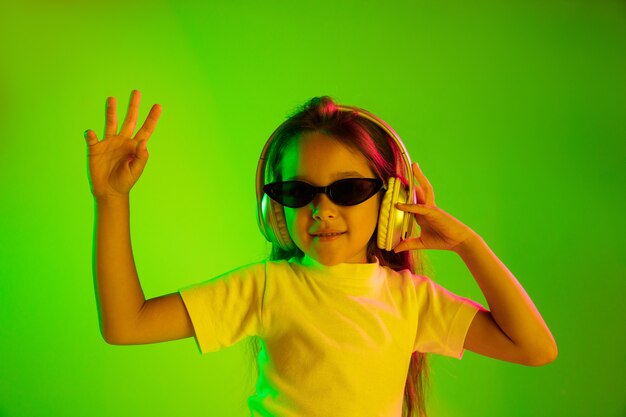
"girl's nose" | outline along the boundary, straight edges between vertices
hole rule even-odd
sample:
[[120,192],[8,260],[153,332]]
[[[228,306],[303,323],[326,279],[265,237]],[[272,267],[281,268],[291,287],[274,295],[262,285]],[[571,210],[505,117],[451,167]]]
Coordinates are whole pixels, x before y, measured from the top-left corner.
[[314,218],[318,219],[325,218],[332,218],[336,216],[336,206],[325,193],[321,193],[317,194],[312,202],[313,208],[312,212]]

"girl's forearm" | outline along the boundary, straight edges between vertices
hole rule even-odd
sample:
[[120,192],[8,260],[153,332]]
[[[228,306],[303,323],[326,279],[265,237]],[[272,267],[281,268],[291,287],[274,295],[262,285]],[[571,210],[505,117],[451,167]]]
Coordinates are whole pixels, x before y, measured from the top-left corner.
[[490,308],[492,316],[504,333],[518,346],[533,355],[556,357],[557,353],[556,343],[549,329],[531,299],[522,286],[508,269],[498,258],[480,236],[476,234],[454,251],[460,255],[481,289]]
[[94,252],[93,257],[93,267],[96,295],[98,305],[101,331],[104,338],[108,343],[116,344],[124,343],[124,335],[130,331],[130,327],[144,303],[145,299],[139,280],[133,258],[130,235],[130,209],[128,197],[96,199]]

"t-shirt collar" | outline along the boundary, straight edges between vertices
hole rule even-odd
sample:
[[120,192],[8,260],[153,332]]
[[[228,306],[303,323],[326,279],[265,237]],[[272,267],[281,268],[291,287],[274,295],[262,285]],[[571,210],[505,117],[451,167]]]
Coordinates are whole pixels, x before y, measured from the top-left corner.
[[371,263],[341,263],[330,266],[322,264],[314,259],[305,254],[300,263],[308,272],[322,279],[330,285],[346,287],[373,288],[381,283],[382,276],[379,272],[380,263],[378,258],[374,256],[375,262]]

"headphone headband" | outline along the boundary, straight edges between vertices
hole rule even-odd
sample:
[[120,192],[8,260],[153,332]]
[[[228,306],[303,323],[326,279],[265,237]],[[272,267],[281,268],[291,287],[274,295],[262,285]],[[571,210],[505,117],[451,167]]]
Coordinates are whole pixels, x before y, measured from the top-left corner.
[[[357,107],[344,105],[336,105],[338,111],[355,113],[357,117],[361,117],[370,121],[382,129],[395,144],[402,156],[404,163],[404,174],[408,181],[408,195],[411,202],[415,203],[414,181],[410,157],[403,142],[397,134],[384,120],[365,110]],[[263,218],[263,212],[270,209],[270,207],[263,207],[264,200],[268,206],[270,203],[269,199],[263,199],[264,192],[263,188],[266,176],[267,153],[276,134],[289,119],[287,119],[276,128],[267,141],[261,153],[257,167],[256,178],[257,220],[260,230],[267,240],[273,241],[274,232],[266,229],[266,224]],[[406,220],[403,229],[407,233],[410,216],[405,216]]]

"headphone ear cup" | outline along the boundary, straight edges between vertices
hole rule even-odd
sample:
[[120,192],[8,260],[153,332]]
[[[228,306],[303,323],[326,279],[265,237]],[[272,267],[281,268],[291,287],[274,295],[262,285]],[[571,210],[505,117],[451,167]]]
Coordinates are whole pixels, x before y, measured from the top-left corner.
[[293,248],[293,242],[289,234],[285,219],[283,206],[275,202],[264,193],[262,201],[262,216],[265,235],[266,239],[273,244],[278,244],[282,249],[287,250]]
[[402,231],[405,213],[404,211],[399,210],[395,207],[396,203],[407,203],[407,191],[400,180],[392,176],[388,181],[387,189],[380,206],[378,223],[377,242],[378,248],[390,251],[400,242],[402,235]]

